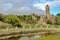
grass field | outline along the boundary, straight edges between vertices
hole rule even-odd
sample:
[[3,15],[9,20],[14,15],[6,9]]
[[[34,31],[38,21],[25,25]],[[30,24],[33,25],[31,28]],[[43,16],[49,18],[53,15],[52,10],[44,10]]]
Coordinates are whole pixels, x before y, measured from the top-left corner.
[[55,36],[51,36],[39,38],[29,39],[32,40],[60,40],[60,35],[53,35]]

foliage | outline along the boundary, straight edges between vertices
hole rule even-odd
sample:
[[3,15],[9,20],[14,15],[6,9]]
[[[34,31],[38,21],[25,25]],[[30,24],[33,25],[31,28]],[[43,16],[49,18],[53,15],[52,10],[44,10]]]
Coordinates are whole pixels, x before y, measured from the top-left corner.
[[51,20],[47,19],[46,20],[47,24],[51,24]]
[[0,30],[1,28],[5,28],[9,27],[9,28],[13,26],[10,24],[5,23],[1,21],[0,22]]
[[9,23],[10,23],[15,26],[19,26],[20,24],[19,25],[20,21],[19,18],[16,16],[12,14],[8,14],[10,15],[6,15],[4,18],[4,22]]
[[[12,24],[14,26],[20,26],[18,27],[22,26],[21,23],[22,22],[27,24],[34,24],[34,25],[39,21],[40,17],[40,16],[35,14],[27,15],[16,15],[10,14],[6,15],[0,14],[0,21],[10,24]],[[55,16],[56,18],[56,23],[60,25],[60,13],[59,13]],[[46,19],[47,24],[52,24],[51,21],[52,20]],[[34,19],[35,19],[35,20],[34,21]],[[32,26],[33,25],[31,25],[31,26]]]
[[60,16],[57,16],[56,18],[57,24],[59,24],[60,26]]
[[3,21],[4,15],[2,14],[0,14],[0,21]]
[[60,13],[58,13],[57,16],[60,16]]

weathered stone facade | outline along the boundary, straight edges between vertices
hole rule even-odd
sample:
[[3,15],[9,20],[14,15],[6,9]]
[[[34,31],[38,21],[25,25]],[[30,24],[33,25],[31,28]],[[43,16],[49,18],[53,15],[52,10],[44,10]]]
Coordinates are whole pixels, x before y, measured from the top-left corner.
[[50,18],[50,8],[47,4],[46,6],[46,17],[49,18]]
[[47,19],[51,21],[52,25],[53,24],[57,23],[55,21],[55,16],[51,15],[50,12],[50,8],[47,4],[46,6],[45,9],[46,7],[46,12],[45,13],[47,14],[43,15],[44,14],[40,15],[40,20],[39,18],[38,24],[42,25],[46,25],[47,24],[46,20],[47,22]]
[[51,19],[50,17],[52,24],[54,24],[56,23],[56,17],[53,15],[51,15]]
[[39,25],[45,25],[46,24],[46,20],[44,15],[42,14],[41,13],[40,18],[38,22]]

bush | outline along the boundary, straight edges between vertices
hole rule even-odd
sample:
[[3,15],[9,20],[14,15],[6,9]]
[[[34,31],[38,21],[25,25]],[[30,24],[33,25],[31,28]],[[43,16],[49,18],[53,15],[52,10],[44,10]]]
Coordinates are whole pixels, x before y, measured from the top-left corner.
[[51,24],[52,23],[51,20],[48,19],[46,20],[47,24]]

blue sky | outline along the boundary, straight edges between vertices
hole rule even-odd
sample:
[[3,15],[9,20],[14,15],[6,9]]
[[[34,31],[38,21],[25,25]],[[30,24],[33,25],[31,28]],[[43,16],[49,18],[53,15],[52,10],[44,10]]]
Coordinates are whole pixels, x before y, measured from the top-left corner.
[[[42,11],[45,11],[45,7],[48,4],[50,6],[50,12],[51,14],[55,14],[56,15],[57,13],[60,13],[60,0],[0,0],[0,13],[3,13],[3,14],[9,14],[9,13],[13,13],[13,14],[21,14],[22,12],[26,12],[27,13],[27,10],[29,13],[33,11],[34,13],[36,10],[42,10]],[[32,10],[32,8],[35,8],[35,10],[34,11]],[[42,12],[42,13],[44,13]],[[31,10],[32,10],[32,11]],[[37,12],[38,13],[38,12]]]

